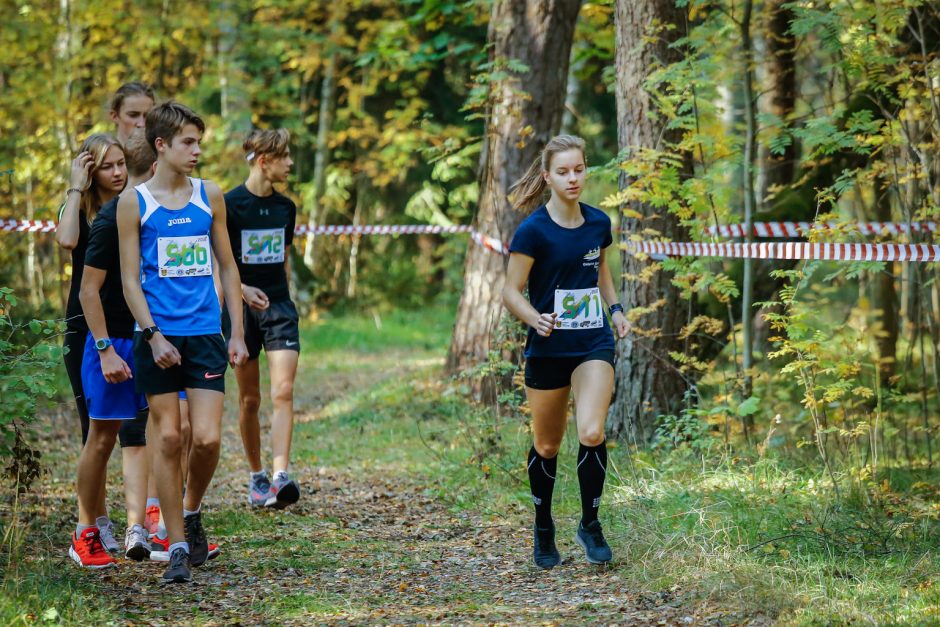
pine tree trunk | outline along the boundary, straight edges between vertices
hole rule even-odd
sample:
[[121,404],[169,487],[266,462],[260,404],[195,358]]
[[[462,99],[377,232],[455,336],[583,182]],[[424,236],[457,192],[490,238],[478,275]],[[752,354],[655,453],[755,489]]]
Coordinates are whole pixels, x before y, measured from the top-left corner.
[[[654,432],[656,416],[676,412],[681,406],[686,388],[683,377],[669,356],[670,351],[684,349],[676,336],[683,325],[687,310],[666,273],[659,271],[646,283],[621,280],[620,292],[625,310],[637,307],[652,307],[652,311],[638,321],[643,328],[661,330],[657,336],[634,341],[629,337],[618,342],[617,352],[615,397],[608,415],[608,430],[611,437],[625,436],[639,443],[648,442]],[[679,60],[681,52],[668,46],[679,36],[681,29],[663,30],[648,38],[652,24],[682,25],[684,21],[682,10],[676,8],[674,0],[616,0],[616,44],[618,132],[619,147],[632,151],[642,147],[661,148],[661,141],[676,141],[676,131],[664,130],[664,121],[653,115],[655,105],[642,84],[653,69]],[[626,233],[651,228],[676,241],[684,236],[676,218],[669,213],[641,203],[631,202],[628,207],[645,217],[640,220],[623,217],[622,224]],[[622,257],[622,274],[634,276],[650,264],[625,253]],[[661,299],[664,305],[654,306]]]
[[[479,175],[480,199],[474,227],[486,235],[508,241],[525,215],[512,209],[507,198],[509,186],[520,177],[546,144],[559,130],[565,103],[570,52],[580,0],[496,0],[492,8],[488,37],[491,46],[490,61],[509,74],[510,79],[494,82]],[[459,371],[486,360],[489,351],[492,333],[496,329],[502,310],[501,293],[505,277],[506,257],[470,242],[466,258],[464,276],[464,289],[458,309],[447,365],[449,372]],[[518,72],[506,67],[506,62],[519,62],[528,67],[526,71]]]

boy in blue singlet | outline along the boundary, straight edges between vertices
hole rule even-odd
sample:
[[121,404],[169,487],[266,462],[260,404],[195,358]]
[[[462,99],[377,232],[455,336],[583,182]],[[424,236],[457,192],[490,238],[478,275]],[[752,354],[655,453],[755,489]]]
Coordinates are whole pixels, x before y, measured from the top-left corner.
[[[147,115],[145,135],[157,154],[157,172],[151,180],[123,193],[118,203],[122,283],[127,302],[139,328],[134,337],[135,379],[137,390],[147,395],[154,436],[153,465],[162,511],[169,537],[169,565],[163,576],[164,583],[191,581],[191,567],[203,564],[209,555],[199,507],[218,463],[226,361],[238,366],[247,358],[242,321],[240,281],[228,238],[224,200],[220,189],[213,183],[189,176],[197,165],[204,122],[189,108],[171,101],[153,108]],[[185,390],[190,403],[191,444],[185,501],[182,495],[179,392]],[[218,270],[233,329],[227,348],[221,335],[220,306],[213,282],[213,251],[218,262]]]

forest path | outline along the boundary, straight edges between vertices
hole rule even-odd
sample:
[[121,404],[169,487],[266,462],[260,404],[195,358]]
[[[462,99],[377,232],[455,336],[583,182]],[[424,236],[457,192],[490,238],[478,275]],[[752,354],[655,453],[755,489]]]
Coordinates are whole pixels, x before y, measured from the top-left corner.
[[[630,589],[622,576],[631,565],[615,562],[607,568],[588,565],[572,537],[573,531],[558,524],[562,564],[549,572],[532,566],[529,520],[519,511],[494,511],[477,499],[457,508],[455,492],[472,493],[476,487],[435,476],[445,468],[414,433],[399,430],[395,424],[417,422],[415,382],[436,378],[441,353],[388,347],[378,351],[343,352],[333,357],[303,356],[296,392],[297,420],[291,470],[302,486],[301,502],[284,511],[251,511],[245,502],[246,471],[238,431],[234,381],[229,379],[221,461],[206,501],[205,518],[210,540],[222,545],[221,557],[194,571],[194,585],[164,586],[157,582],[164,565],[124,562],[108,573],[67,573],[77,580],[78,593],[111,602],[117,624],[390,624],[442,623],[723,625],[764,623],[762,618],[734,612],[717,600],[704,600],[675,589],[654,593]],[[61,569],[76,569],[66,555],[64,540],[74,519],[72,486],[75,452],[63,452],[53,463],[43,492],[24,502],[24,511],[45,516],[40,523],[49,548],[41,558],[61,561]],[[400,402],[405,416],[396,423],[373,412]],[[63,436],[73,424],[54,425],[50,440],[75,444],[73,435]],[[109,489],[111,512],[122,510],[118,488]],[[118,454],[111,461],[111,483],[119,482]],[[431,394],[430,411],[436,412],[440,398]],[[629,538],[611,538],[616,558],[618,544]],[[405,393],[374,392],[399,386]]]

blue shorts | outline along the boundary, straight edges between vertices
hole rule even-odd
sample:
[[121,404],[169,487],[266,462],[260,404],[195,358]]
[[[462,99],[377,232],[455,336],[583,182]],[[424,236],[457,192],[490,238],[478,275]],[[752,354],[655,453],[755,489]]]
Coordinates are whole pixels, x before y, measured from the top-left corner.
[[[148,404],[144,395],[136,392],[133,378],[120,383],[114,384],[106,382],[102,371],[99,352],[94,345],[94,340],[90,332],[86,339],[82,363],[82,384],[90,418],[97,420],[133,420],[139,412],[148,408]],[[115,351],[128,365],[134,373],[133,342],[130,338],[113,338],[112,344]]]

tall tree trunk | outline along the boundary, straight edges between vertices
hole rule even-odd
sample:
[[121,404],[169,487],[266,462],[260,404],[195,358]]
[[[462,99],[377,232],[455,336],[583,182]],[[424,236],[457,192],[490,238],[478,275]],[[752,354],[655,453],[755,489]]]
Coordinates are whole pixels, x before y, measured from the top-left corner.
[[[506,72],[510,77],[493,84],[479,176],[480,198],[474,227],[485,234],[507,242],[525,216],[511,208],[507,196],[510,185],[520,177],[560,127],[566,96],[569,60],[580,0],[495,0],[489,25],[490,60],[498,70]],[[470,242],[466,258],[463,290],[447,362],[448,371],[459,371],[485,360],[490,349],[491,335],[497,326],[502,309],[501,292],[505,278],[506,258]],[[522,62],[528,69],[519,73],[506,65],[510,62]]]
[[[650,440],[657,415],[674,413],[682,403],[685,387],[683,376],[669,359],[669,351],[683,350],[677,336],[685,320],[678,291],[664,272],[659,271],[646,283],[621,281],[621,296],[626,311],[636,307],[649,307],[653,310],[639,321],[644,328],[661,330],[657,336],[634,341],[630,336],[617,344],[616,393],[608,417],[608,429],[612,437],[627,436],[641,443]],[[650,30],[653,24],[681,24],[684,18],[681,9],[676,8],[674,0],[617,0],[615,8],[618,130],[619,147],[633,151],[642,147],[660,148],[661,141],[676,142],[679,131],[665,129],[665,120],[655,114],[655,104],[644,88],[644,82],[653,69],[678,61],[683,53],[670,45],[679,35],[678,30],[663,29],[650,38]],[[685,235],[675,217],[667,212],[642,203],[631,202],[628,207],[644,217],[640,220],[624,217],[622,223],[624,230],[630,232],[651,228],[675,240]],[[647,267],[649,262],[637,260],[633,255],[623,254],[622,260],[623,275],[636,276]]]
[[[880,380],[882,387],[890,386],[890,380],[896,371],[897,345],[899,334],[898,297],[895,282],[895,269],[898,264],[887,262],[884,271],[878,273],[874,276],[876,307],[882,311],[882,333],[877,339],[880,363]],[[891,222],[891,190],[884,178],[878,177],[875,182],[875,199],[876,220],[883,222]]]
[[[765,33],[767,52],[766,69],[770,93],[769,111],[787,124],[795,110],[797,94],[795,47],[795,38],[788,33],[789,27],[795,16],[792,9],[783,6],[790,0],[769,0],[765,9],[768,21]],[[796,139],[786,147],[782,155],[772,155],[767,147],[762,151],[761,188],[759,199],[760,206],[764,207],[768,196],[775,187],[789,186],[795,181],[799,156]]]
[[[744,150],[744,218],[745,240],[748,244],[753,241],[753,221],[755,206],[754,175],[756,136],[756,98],[754,93],[753,42],[751,35],[751,26],[753,11],[753,0],[746,0],[740,28],[742,40],[741,44],[744,67],[744,84],[746,134]],[[753,277],[754,259],[744,258],[742,285],[742,349],[743,395],[745,399],[751,396],[752,391],[753,343],[753,304],[754,288]],[[746,415],[742,420],[746,439],[750,444],[750,433],[753,427],[753,415]]]
[[335,101],[335,77],[338,53],[333,49],[328,58],[321,86],[320,107],[318,118],[318,128],[314,166],[314,184],[313,201],[309,212],[308,227],[312,230],[307,235],[305,243],[303,260],[306,267],[310,272],[314,272],[315,262],[314,246],[315,240],[315,235],[312,231],[320,218],[321,204],[325,189],[326,172],[329,160],[329,153],[328,138],[332,127]]
[[238,56],[241,47],[237,45],[243,34],[240,30],[249,17],[238,0],[227,0],[221,4],[219,13],[220,17],[219,24],[220,34],[217,58],[221,105],[221,116],[230,134],[241,137],[252,128],[251,107],[245,86],[245,72],[242,59]]
[[[30,298],[30,302],[34,309],[38,309],[43,299],[43,276],[37,260],[36,233],[29,231],[27,245],[27,258],[26,262],[27,282]],[[35,220],[35,209],[33,195],[33,183],[32,172],[26,178],[26,219],[30,221]]]

